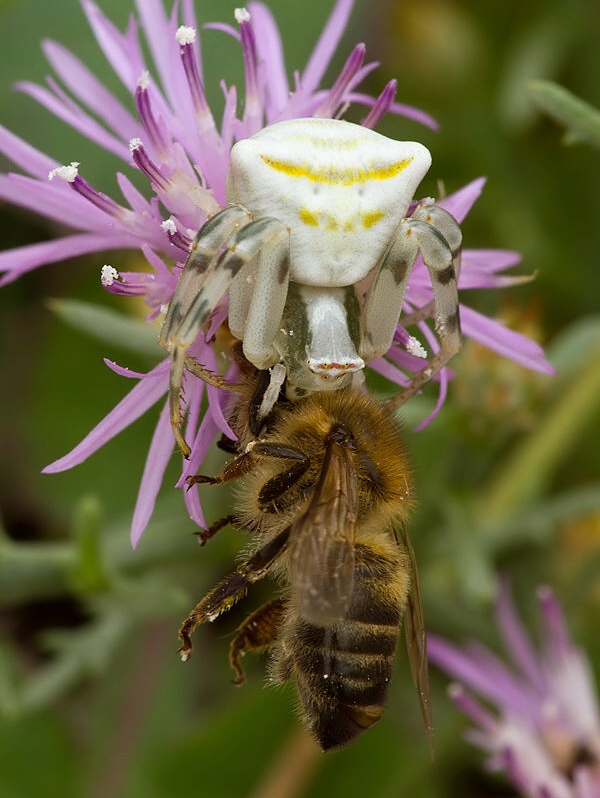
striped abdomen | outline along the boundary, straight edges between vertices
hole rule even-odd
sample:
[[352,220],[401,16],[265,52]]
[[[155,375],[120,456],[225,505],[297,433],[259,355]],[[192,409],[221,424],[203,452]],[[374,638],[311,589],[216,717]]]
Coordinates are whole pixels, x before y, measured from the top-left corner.
[[351,604],[344,620],[327,627],[313,625],[290,613],[280,639],[280,650],[275,656],[274,678],[278,681],[296,678],[303,714],[307,727],[324,750],[347,743],[382,717],[399,636],[399,626],[408,588],[407,570],[403,551],[399,547],[391,557],[389,550],[382,553],[364,545],[357,545],[354,587]]

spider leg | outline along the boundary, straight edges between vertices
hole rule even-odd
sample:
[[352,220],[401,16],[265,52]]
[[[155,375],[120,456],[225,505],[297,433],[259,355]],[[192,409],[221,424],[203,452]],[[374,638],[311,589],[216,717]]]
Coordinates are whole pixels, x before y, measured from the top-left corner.
[[183,661],[190,659],[192,649],[190,635],[197,626],[207,621],[212,622],[220,615],[230,609],[245,593],[249,585],[263,578],[276,560],[283,552],[287,545],[290,533],[289,527],[279,533],[260,548],[246,561],[222,581],[199,602],[184,621],[179,631],[179,637],[182,645],[179,652]]
[[219,301],[227,288],[229,275],[218,270],[219,256],[224,246],[228,245],[236,231],[248,224],[251,219],[249,212],[239,206],[229,206],[209,219],[198,233],[180,277],[164,321],[158,340],[159,344],[168,351],[171,358],[170,385],[169,389],[171,424],[178,445],[184,455],[188,457],[190,450],[181,432],[180,393],[188,351],[202,325]]
[[441,349],[428,361],[426,368],[412,376],[410,384],[393,399],[393,407],[399,406],[436,375],[459,350],[461,344],[459,311],[456,272],[459,263],[461,236],[460,229],[452,216],[438,206],[421,204],[412,216],[402,221],[396,238],[391,244],[367,293],[365,305],[365,333],[362,352],[367,360],[383,355],[391,347],[412,268],[419,252],[429,272],[433,288],[435,322]]
[[[189,456],[190,450],[182,434],[180,395],[185,367],[192,365],[192,371],[202,376],[201,367],[194,368],[187,354],[189,348],[236,276],[248,262],[258,259],[256,286],[245,286],[247,291],[261,290],[266,307],[276,316],[279,307],[283,310],[287,288],[288,260],[284,248],[289,248],[287,228],[275,219],[267,218],[252,221],[249,213],[239,206],[229,206],[214,217],[199,232],[176,289],[160,334],[159,342],[171,355],[170,385],[169,390],[171,423],[176,441],[184,456]],[[253,318],[261,320],[259,299]],[[265,289],[271,281],[271,291]]]
[[459,225],[451,214],[440,206],[428,201],[424,201],[419,204],[411,216],[410,219],[418,219],[425,222],[435,228],[443,237],[446,241],[451,251],[456,278],[458,279],[460,268],[462,237],[461,229]]
[[259,370],[264,370],[274,365],[279,359],[279,354],[272,344],[280,328],[288,292],[290,264],[289,253],[289,229],[275,218],[266,217],[251,223],[237,237],[237,253],[243,253],[245,264],[236,274],[231,283],[229,295],[228,321],[232,334],[241,340],[245,357]]

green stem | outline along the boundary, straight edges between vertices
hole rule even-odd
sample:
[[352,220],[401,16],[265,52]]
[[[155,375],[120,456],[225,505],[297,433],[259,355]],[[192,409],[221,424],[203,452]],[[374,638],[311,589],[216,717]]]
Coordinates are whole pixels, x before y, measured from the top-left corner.
[[503,466],[483,496],[479,506],[480,515],[485,521],[485,526],[489,528],[513,515],[542,491],[557,466],[589,426],[590,418],[598,408],[600,393],[600,347],[595,347],[583,368],[534,431],[522,443]]

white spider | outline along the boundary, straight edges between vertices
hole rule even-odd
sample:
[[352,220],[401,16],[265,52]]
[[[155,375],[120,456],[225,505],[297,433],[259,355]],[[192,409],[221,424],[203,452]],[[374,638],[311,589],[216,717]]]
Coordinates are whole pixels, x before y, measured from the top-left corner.
[[242,341],[244,355],[258,370],[284,363],[289,396],[339,387],[359,377],[366,362],[385,353],[392,343],[412,267],[420,251],[431,277],[440,350],[402,393],[402,402],[436,374],[461,347],[455,267],[459,256],[462,233],[452,216],[429,201],[419,204],[410,216],[406,216],[415,191],[431,164],[430,152],[420,143],[394,141],[366,128],[345,121],[310,118],[279,122],[233,146],[227,188],[228,206],[207,221],[197,235],[170,304],[159,339],[172,358],[170,385],[171,420],[176,440],[184,454],[190,453],[181,431],[180,392],[185,368],[203,377],[207,373],[186,353],[224,294],[229,291],[228,321],[232,334]]

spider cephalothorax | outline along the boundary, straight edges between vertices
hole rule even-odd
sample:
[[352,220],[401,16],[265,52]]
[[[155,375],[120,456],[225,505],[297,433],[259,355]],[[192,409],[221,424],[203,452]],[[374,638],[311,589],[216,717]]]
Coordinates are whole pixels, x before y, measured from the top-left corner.
[[462,237],[457,223],[446,211],[429,201],[421,203],[407,216],[413,195],[432,162],[429,151],[419,143],[394,141],[366,128],[340,120],[308,118],[279,122],[236,144],[231,152],[227,207],[208,220],[197,235],[172,300],[159,339],[171,355],[171,420],[180,448],[188,450],[181,433],[180,392],[184,369],[194,370],[187,351],[225,293],[229,292],[228,321],[231,332],[243,342],[244,355],[258,369],[266,369],[281,361],[285,366],[289,396],[337,388],[360,377],[365,363],[384,354],[391,345],[400,316],[411,269],[420,252],[432,279],[440,351],[414,376],[405,392],[407,398],[442,368],[461,345],[455,267]]

